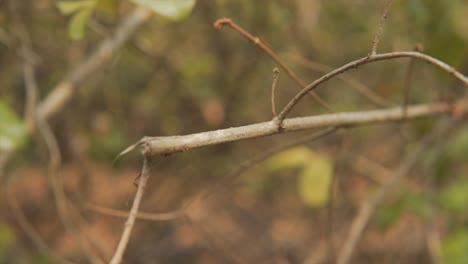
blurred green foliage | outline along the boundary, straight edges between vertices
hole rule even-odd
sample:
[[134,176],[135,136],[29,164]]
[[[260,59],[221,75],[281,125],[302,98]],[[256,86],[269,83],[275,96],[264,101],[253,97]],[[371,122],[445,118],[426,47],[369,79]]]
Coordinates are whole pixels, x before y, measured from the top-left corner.
[[4,101],[0,101],[0,151],[4,151],[13,150],[19,148],[25,144],[27,140],[27,129],[25,125],[21,119],[17,116],[13,109],[10,108]]

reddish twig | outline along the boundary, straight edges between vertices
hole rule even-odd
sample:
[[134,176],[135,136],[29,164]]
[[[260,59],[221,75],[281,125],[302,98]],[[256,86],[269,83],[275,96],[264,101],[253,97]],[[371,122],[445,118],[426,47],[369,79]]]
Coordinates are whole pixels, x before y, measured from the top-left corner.
[[[291,79],[297,83],[300,88],[304,88],[307,84],[302,80],[291,70],[289,68],[279,57],[274,51],[270,48],[258,37],[253,36],[253,35],[244,29],[228,18],[222,18],[215,21],[214,26],[215,28],[220,29],[224,26],[228,26],[238,32],[251,41],[256,45],[276,62],[287,74]],[[315,101],[328,110],[334,112],[332,108],[322,99],[321,99],[315,92],[311,94]]]

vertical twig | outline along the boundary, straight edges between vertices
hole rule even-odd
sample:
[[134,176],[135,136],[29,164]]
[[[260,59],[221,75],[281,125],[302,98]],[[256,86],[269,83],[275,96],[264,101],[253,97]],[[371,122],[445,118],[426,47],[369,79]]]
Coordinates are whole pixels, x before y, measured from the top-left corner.
[[[259,38],[254,36],[250,33],[235,23],[235,22],[228,18],[222,18],[215,21],[214,26],[215,28],[219,29],[226,25],[238,32],[251,41],[256,45],[276,62],[287,74],[291,79],[297,83],[300,88],[304,88],[307,84],[302,80],[291,70],[289,68],[279,57],[274,51],[270,48]],[[326,109],[332,112],[334,112],[332,108],[322,99],[314,91],[310,93],[314,100]]]
[[[403,87],[403,116],[406,116],[407,112],[407,107],[409,103],[410,94],[412,77],[414,70],[415,58],[410,58],[410,59],[407,70],[405,76]],[[424,48],[422,44],[417,44],[414,49],[414,51],[421,52],[422,52]]]
[[145,155],[143,165],[141,172],[141,176],[138,184],[138,188],[134,199],[133,204],[127,219],[121,238],[119,242],[116,250],[112,258],[109,263],[112,264],[119,264],[122,260],[123,255],[128,244],[130,237],[136,218],[139,208],[146,186],[148,179],[150,175],[150,165],[151,159]]
[[279,78],[279,72],[278,68],[275,67],[273,70],[274,76],[273,74],[273,79],[271,91],[271,104],[273,117],[276,117],[277,115],[275,103],[275,92],[276,84]]
[[384,11],[380,19],[377,31],[372,42],[372,47],[369,56],[372,56],[377,54],[377,49],[381,34],[382,34],[384,25],[390,9],[392,4],[393,0],[388,0],[385,7]]

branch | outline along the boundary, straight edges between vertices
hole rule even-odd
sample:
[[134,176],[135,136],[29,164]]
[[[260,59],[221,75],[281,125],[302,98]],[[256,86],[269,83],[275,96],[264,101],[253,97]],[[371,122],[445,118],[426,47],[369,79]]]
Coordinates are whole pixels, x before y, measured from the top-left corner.
[[137,191],[135,196],[131,210],[127,220],[120,240],[116,250],[112,258],[109,263],[112,264],[119,264],[122,260],[123,255],[128,244],[129,240],[137,215],[139,208],[144,192],[150,173],[150,162],[151,162],[147,156],[145,156]]
[[385,8],[380,20],[377,32],[376,33],[372,42],[372,46],[371,51],[369,55],[370,56],[376,55],[378,43],[379,43],[380,37],[382,33],[386,18],[387,18],[390,8],[392,4],[393,0],[388,0],[386,4]]
[[77,87],[90,75],[94,73],[106,62],[111,58],[113,52],[125,43],[141,24],[147,20],[152,14],[148,9],[142,8],[137,8],[129,15],[125,19],[118,27],[114,35],[103,42],[92,55],[91,55],[84,61],[75,67],[75,69],[63,80],[58,84],[39,106],[38,114],[46,120],[61,110],[71,99]]
[[[228,26],[237,31],[256,45],[276,62],[287,74],[290,78],[294,81],[302,88],[306,87],[306,83],[297,76],[279,57],[274,51],[270,48],[258,37],[254,36],[250,33],[235,23],[235,22],[228,18],[222,18],[215,21],[214,26],[215,28],[220,29],[224,26]],[[311,95],[315,101],[329,111],[334,112],[332,108],[322,99],[314,92]]]
[[[389,101],[378,94],[364,84],[360,81],[349,74],[345,73],[337,76],[337,78],[340,79],[346,83],[357,92],[366,98],[377,106],[384,107],[388,107],[395,106],[395,104]],[[291,58],[298,65],[308,69],[314,71],[325,74],[334,70],[334,68],[328,65],[323,64],[307,60],[298,56],[291,56]]]
[[275,95],[276,85],[279,78],[279,70],[275,67],[273,70],[274,76],[273,74],[273,79],[271,91],[271,104],[273,117],[276,117],[277,115],[275,103]]
[[349,70],[371,62],[407,57],[413,58],[425,61],[438,67],[450,74],[461,81],[468,87],[468,77],[459,72],[449,65],[435,58],[425,54],[419,52],[411,51],[406,52],[395,52],[380,54],[379,55],[367,56],[349,63],[338,68],[332,71],[313,82],[306,87],[302,90],[289,102],[278,116],[278,120],[281,122],[297,103],[309,92],[314,90],[321,84],[325,82],[333,77]]
[[454,103],[437,103],[408,106],[406,116],[402,116],[402,107],[388,108],[388,109],[357,112],[327,114],[316,116],[293,118],[287,119],[283,121],[282,127],[279,127],[275,120],[271,121],[244,126],[205,132],[188,135],[163,137],[144,137],[140,141],[124,151],[126,153],[137,146],[141,146],[146,156],[169,154],[195,148],[265,136],[286,132],[331,127],[368,125],[370,124],[399,121],[404,121],[421,117],[425,117],[444,114],[454,114],[461,115],[467,112],[468,106],[468,100],[461,100]]

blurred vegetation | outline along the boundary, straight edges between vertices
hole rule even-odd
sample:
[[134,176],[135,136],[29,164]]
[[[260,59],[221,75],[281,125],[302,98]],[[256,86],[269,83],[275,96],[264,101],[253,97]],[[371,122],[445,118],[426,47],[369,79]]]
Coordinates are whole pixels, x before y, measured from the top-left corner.
[[[93,202],[127,210],[134,191],[132,182],[138,172],[140,157],[134,154],[121,160],[113,167],[112,161],[119,152],[143,136],[170,136],[243,125],[271,119],[270,93],[273,68],[278,66],[252,43],[230,29],[214,30],[213,23],[217,18],[228,17],[266,42],[302,78],[309,82],[322,75],[303,66],[297,58],[336,67],[368,54],[385,1],[343,0],[210,1],[198,0],[194,7],[177,14],[160,6],[149,6],[157,12],[111,59],[80,86],[75,97],[50,123],[59,143],[63,162],[62,169],[67,193],[76,204]],[[334,230],[337,237],[344,238],[357,209],[380,186],[371,176],[376,173],[356,161],[361,155],[392,171],[433,126],[434,120],[425,119],[405,124],[390,124],[346,130],[316,142],[280,153],[245,173],[235,183],[215,188],[213,197],[194,209],[204,213],[203,226],[229,250],[241,256],[249,263],[303,263],[312,249],[322,250],[319,241],[325,237],[327,228]],[[443,263],[467,263],[468,233],[468,133],[465,127],[438,149],[427,153],[412,174],[379,211],[355,255],[355,263],[427,263],[431,260],[424,241],[426,220],[434,217],[440,237]],[[54,252],[81,263],[86,259],[63,229],[56,214],[47,181],[48,155],[43,143],[36,136],[26,140],[26,131],[21,122],[25,105],[25,89],[18,41],[13,30],[13,17],[7,1],[0,1],[0,150],[4,151],[17,145],[23,148],[8,169],[10,180],[25,214]],[[40,98],[44,98],[74,67],[84,60],[137,4],[151,4],[152,0],[35,0],[19,2],[19,15],[30,37],[35,58]],[[468,74],[468,3],[463,0],[395,0],[377,52],[409,51],[419,42],[425,47],[424,52],[455,67],[464,74]],[[248,159],[275,145],[309,133],[300,132],[194,150],[169,157],[157,165],[144,199],[143,210],[153,212],[174,210]],[[173,222],[138,222],[125,258],[126,263],[226,263],[226,256],[194,227],[178,219]],[[0,203],[3,212],[0,221],[0,263],[54,263],[51,259],[40,254],[14,218],[2,193]],[[349,72],[354,78],[394,104],[400,104],[408,60],[400,59],[366,65]],[[455,99],[465,95],[466,88],[446,73],[416,61],[411,92],[411,103],[417,103]],[[333,79],[316,90],[333,108],[345,111],[373,109],[378,108],[340,79]],[[100,235],[106,246],[96,247],[107,258],[124,224],[118,219],[83,210],[89,232]],[[300,88],[281,71],[276,94],[277,108],[283,106]],[[327,112],[307,98],[293,110],[295,116],[313,115]],[[328,220],[327,203],[333,198],[333,223]],[[337,189],[330,198],[328,191],[334,177]],[[410,243],[419,237],[417,245]]]

